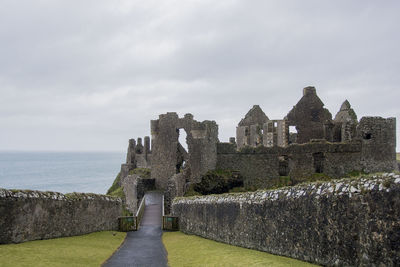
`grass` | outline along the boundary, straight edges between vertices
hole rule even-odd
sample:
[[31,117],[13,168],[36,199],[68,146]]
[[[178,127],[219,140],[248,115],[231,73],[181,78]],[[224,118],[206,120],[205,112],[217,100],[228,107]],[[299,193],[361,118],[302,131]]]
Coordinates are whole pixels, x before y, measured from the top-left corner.
[[[108,190],[106,194],[109,195],[119,197],[121,198],[125,198],[122,188],[120,185],[121,181],[121,173],[120,171],[114,180],[112,185]],[[129,174],[129,175],[136,174],[146,179],[150,178],[151,174],[151,170],[146,168],[137,168],[135,169],[130,171]]]
[[396,158],[399,162],[400,160],[400,153],[396,153]]
[[100,266],[104,261],[108,259],[124,240],[126,233],[119,232],[103,231],[80,236],[53,239],[45,240],[31,241],[19,244],[12,244],[0,245],[0,266],[11,266],[15,267],[22,266]]
[[125,199],[125,195],[123,191],[123,188],[122,187],[118,187],[117,189],[109,193],[108,195],[122,198],[123,199]]
[[121,177],[120,178],[121,174],[120,171],[113,182],[112,186],[108,189],[107,194],[108,195],[112,194],[115,191],[119,188],[121,187],[119,185]]
[[168,253],[168,263],[171,267],[180,266],[273,266],[294,266],[298,267],[307,266],[316,266],[309,263],[285,257],[278,256],[258,251],[229,245],[191,235],[187,235],[180,232],[164,232],[162,239]]

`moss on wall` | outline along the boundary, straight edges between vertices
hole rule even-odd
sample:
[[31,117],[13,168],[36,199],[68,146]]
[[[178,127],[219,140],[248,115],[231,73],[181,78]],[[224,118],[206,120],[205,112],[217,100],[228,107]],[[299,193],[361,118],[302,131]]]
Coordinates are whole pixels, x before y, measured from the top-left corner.
[[146,179],[150,178],[151,174],[151,169],[145,168],[136,168],[132,170],[129,173],[129,175],[136,174],[140,176],[141,178],[145,178]]

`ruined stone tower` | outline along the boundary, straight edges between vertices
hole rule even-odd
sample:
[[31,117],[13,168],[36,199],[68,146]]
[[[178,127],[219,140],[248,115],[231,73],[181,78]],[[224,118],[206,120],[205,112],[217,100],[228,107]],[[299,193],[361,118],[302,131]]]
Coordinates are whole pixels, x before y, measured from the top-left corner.
[[[179,118],[177,113],[169,113],[160,115],[158,120],[151,120],[152,148],[152,166],[151,177],[156,180],[156,187],[160,189],[165,189],[169,178],[180,172],[183,165],[190,169],[190,174],[188,178],[188,182],[198,182],[202,174],[215,167],[216,163],[218,136],[218,125],[213,121],[207,121],[199,122],[193,119],[192,114],[186,114],[183,118]],[[187,136],[188,151],[187,152],[179,142],[179,130],[182,129],[186,132]]]

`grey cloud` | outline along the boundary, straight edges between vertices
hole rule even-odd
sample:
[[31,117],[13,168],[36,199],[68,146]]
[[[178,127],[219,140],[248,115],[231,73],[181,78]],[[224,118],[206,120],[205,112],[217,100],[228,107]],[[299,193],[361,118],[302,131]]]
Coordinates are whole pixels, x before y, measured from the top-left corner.
[[400,116],[397,103],[400,95],[398,88],[400,60],[398,49],[400,42],[398,31],[400,5],[399,1],[250,1],[229,0],[223,1],[126,1],[15,1],[5,0],[0,2],[0,122],[2,126],[0,149],[124,150],[128,138],[149,134],[149,120],[169,111],[176,111],[181,115],[190,111],[198,120],[213,119],[220,125],[220,138],[223,142],[235,134],[235,126],[253,104],[259,104],[270,118],[283,118],[300,97],[302,88],[308,85],[316,85],[318,93],[332,114],[336,113],[344,99],[348,99],[359,115]]

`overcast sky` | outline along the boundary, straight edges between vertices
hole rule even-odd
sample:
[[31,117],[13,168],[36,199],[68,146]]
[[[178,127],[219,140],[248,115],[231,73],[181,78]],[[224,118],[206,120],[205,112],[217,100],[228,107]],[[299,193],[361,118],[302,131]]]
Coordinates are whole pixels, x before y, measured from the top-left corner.
[[[34,0],[0,0],[0,150],[41,150],[126,151],[128,139],[150,134],[150,119],[157,119],[159,114],[175,111],[181,116],[191,112],[197,120],[215,120],[219,125],[220,141],[227,141],[230,136],[235,136],[235,126],[254,104],[259,104],[270,119],[282,119],[302,96],[302,88],[311,84],[334,117],[345,98],[351,103],[359,118],[370,115],[399,118],[400,80],[400,1],[366,1],[295,0],[291,1],[180,0],[111,1],[107,0],[80,1]],[[398,144],[400,130],[397,126]]]

